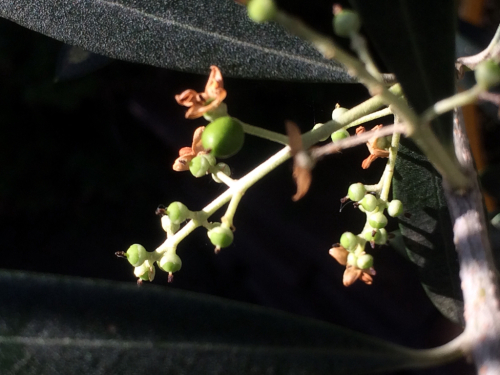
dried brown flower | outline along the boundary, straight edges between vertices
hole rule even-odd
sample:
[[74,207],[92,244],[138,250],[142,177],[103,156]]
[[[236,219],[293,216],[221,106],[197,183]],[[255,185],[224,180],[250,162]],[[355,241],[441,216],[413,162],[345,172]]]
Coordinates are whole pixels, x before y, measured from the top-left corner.
[[[362,169],[368,169],[372,162],[378,158],[389,158],[389,151],[382,149],[377,146],[377,142],[378,138],[375,136],[366,143],[369,150],[370,154],[362,163]],[[359,126],[356,130],[356,134],[360,134],[366,131],[363,126]],[[375,132],[379,129],[383,127],[383,125],[376,125],[371,131]]]
[[198,127],[195,131],[193,135],[192,147],[184,147],[179,150],[179,157],[175,161],[172,168],[176,171],[184,171],[189,170],[189,162],[196,156],[200,154],[205,154],[207,150],[203,149],[201,137],[205,127]]
[[293,201],[297,201],[305,195],[309,189],[312,178],[311,171],[314,163],[308,153],[303,148],[301,133],[297,125],[290,121],[286,121],[286,129],[289,140],[289,145],[291,149],[291,153],[294,158],[293,174],[297,187],[296,193],[292,198]]
[[354,266],[348,265],[344,273],[343,278],[343,282],[345,287],[352,285],[355,281],[359,279],[368,285],[371,285],[373,281],[373,276],[377,272],[372,268],[365,270],[360,269]]
[[195,119],[201,117],[205,113],[218,107],[226,97],[227,93],[223,86],[223,80],[221,72],[217,66],[211,66],[211,72],[206,85],[204,92],[199,93],[191,89],[186,90],[180,94],[174,97],[179,104],[190,108],[186,112],[185,117],[189,119]]

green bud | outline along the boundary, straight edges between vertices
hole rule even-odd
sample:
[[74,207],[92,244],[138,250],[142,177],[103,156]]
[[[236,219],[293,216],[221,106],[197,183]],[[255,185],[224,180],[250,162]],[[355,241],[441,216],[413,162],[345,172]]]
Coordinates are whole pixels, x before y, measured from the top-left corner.
[[198,178],[204,176],[208,171],[211,165],[210,164],[208,160],[203,156],[205,155],[199,155],[195,157],[189,162],[189,169],[190,171],[193,175],[194,176]]
[[229,246],[232,244],[234,236],[230,228],[224,225],[222,225],[213,228],[207,232],[208,237],[213,245],[219,248],[224,248]]
[[367,211],[365,212],[372,212],[378,205],[378,200],[374,195],[370,194],[366,194],[360,202],[362,207]]
[[489,89],[489,88],[500,84],[500,66],[492,60],[485,60],[478,64],[475,69],[475,74],[476,82],[485,89]]
[[348,138],[350,135],[348,131],[344,129],[340,129],[331,134],[331,140],[334,142],[338,141],[342,139]]
[[348,196],[351,200],[356,202],[360,201],[364,197],[366,193],[366,189],[362,183],[354,183],[356,184],[351,184],[348,189]]
[[141,265],[147,260],[149,259],[149,254],[143,246],[139,244],[134,244],[129,247],[129,248],[125,254],[124,254],[127,258],[127,259],[132,266],[137,267]]
[[360,27],[361,23],[360,19],[357,13],[351,10],[342,10],[334,16],[333,25],[334,30],[337,35],[343,37],[350,37],[351,34],[359,32]]
[[357,236],[350,232],[344,232],[340,238],[340,242],[343,247],[349,251],[351,251],[355,249],[355,248],[358,244],[358,240],[359,240]]
[[135,276],[139,278],[141,280],[148,281],[152,282],[155,276],[155,269],[154,265],[151,265],[149,261],[145,261],[141,266],[135,267],[134,272]]
[[387,242],[387,232],[385,228],[381,228],[377,230],[377,235],[379,235],[378,238],[375,238],[375,243],[379,245],[385,245]]
[[[321,127],[325,124],[321,123],[317,123],[319,124],[315,124],[313,128],[314,129],[312,130],[317,129]],[[325,137],[319,140],[322,141],[326,141],[328,138],[328,136]]]
[[392,200],[389,204],[387,210],[388,214],[392,217],[396,217],[400,216],[403,212],[403,205],[401,201],[399,200]]
[[250,19],[257,23],[262,23],[267,21],[271,21],[275,16],[277,12],[276,6],[272,0],[250,0],[247,5],[247,9],[248,15]]
[[364,255],[360,255],[357,259],[356,266],[359,268],[364,270],[367,269],[371,268],[373,265],[373,258],[371,255],[367,254],[362,254]]
[[[216,167],[223,173],[228,176],[232,175],[231,174],[231,171],[229,166],[227,164],[223,163],[218,163]],[[218,183],[222,183],[222,181],[214,174],[212,174],[212,177],[214,181]]]
[[159,265],[160,268],[166,272],[172,273],[176,272],[180,270],[182,266],[182,262],[179,256],[174,252],[170,253],[165,253],[160,260]]
[[347,112],[348,112],[348,109],[346,108],[340,107],[337,103],[338,108],[337,106],[332,112],[332,120],[336,120],[337,119],[342,115]]
[[383,137],[377,138],[376,142],[376,146],[381,149],[388,149],[391,145],[392,139],[393,138],[389,136],[387,137]]
[[384,228],[387,224],[387,220],[386,216],[382,213],[381,212],[377,212],[369,216],[368,221],[369,225],[377,229]]
[[183,203],[179,202],[174,202],[170,204],[166,210],[166,212],[168,216],[173,224],[180,224],[186,220],[187,219],[190,212],[186,206]]

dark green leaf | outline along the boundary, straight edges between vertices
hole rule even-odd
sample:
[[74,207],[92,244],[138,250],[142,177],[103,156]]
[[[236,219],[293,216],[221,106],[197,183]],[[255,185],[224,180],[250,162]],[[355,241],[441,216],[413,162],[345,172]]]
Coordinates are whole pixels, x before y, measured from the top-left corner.
[[24,26],[72,45],[76,45],[92,52],[119,59],[143,63],[178,70],[207,74],[211,65],[218,65],[226,76],[273,79],[337,82],[352,82],[352,78],[337,64],[327,60],[306,43],[285,33],[281,28],[273,24],[258,25],[248,19],[245,8],[230,0],[116,0],[112,1],[96,0],[81,1],[63,0],[0,0],[0,15]]
[[0,370],[3,375],[37,374],[201,374],[354,374],[381,371],[413,366],[422,367],[429,364],[418,352],[400,347],[332,325],[279,312],[211,297],[187,293],[148,284],[144,286],[20,273],[0,272]]
[[[439,3],[429,0],[393,0],[372,2],[355,0],[356,7],[362,16],[368,38],[372,41],[385,64],[395,74],[402,85],[409,102],[417,112],[421,113],[437,101],[454,94],[454,85],[455,5],[453,0],[447,0]],[[444,315],[455,321],[463,321],[463,306],[458,271],[459,267],[456,253],[454,248],[451,222],[444,198],[440,177],[428,162],[410,141],[403,141],[396,166],[397,175],[394,187],[395,196],[402,201],[411,218],[402,218],[400,227],[410,258],[419,268],[422,284],[433,302]],[[436,122],[434,128],[441,142],[449,148],[452,148],[452,114],[448,113]]]

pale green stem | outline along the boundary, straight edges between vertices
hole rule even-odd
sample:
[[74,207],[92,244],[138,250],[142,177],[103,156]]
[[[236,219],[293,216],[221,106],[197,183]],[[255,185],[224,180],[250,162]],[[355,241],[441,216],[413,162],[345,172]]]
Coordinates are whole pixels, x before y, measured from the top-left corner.
[[467,188],[470,182],[460,168],[454,156],[444,148],[430,128],[423,126],[418,116],[407,104],[405,100],[391,93],[386,87],[368,72],[361,61],[340,48],[330,39],[312,30],[298,19],[280,11],[274,19],[292,33],[312,43],[314,47],[328,59],[335,59],[346,66],[349,74],[358,78],[368,89],[372,95],[379,95],[384,104],[388,105],[410,128],[409,134],[442,176],[454,190],[462,190]]
[[387,116],[392,114],[392,112],[390,108],[386,108],[372,113],[368,115],[364,116],[357,120],[350,123],[346,126],[343,128],[347,129],[373,120]]
[[437,102],[431,107],[425,111],[422,115],[422,123],[428,123],[438,116],[442,114],[455,109],[456,108],[476,102],[480,94],[485,91],[482,87],[476,84],[471,88],[465,91],[456,94],[450,97]]
[[356,51],[360,60],[364,63],[366,68],[369,73],[379,81],[382,82],[383,80],[382,76],[379,71],[371,57],[371,56],[367,48],[366,41],[364,37],[358,33],[354,33],[350,35],[351,41],[351,48]]
[[226,223],[230,228],[233,228],[233,222],[235,213],[244,193],[243,191],[234,191],[234,192],[227,208],[225,215],[221,218],[222,223]]
[[243,127],[244,132],[248,134],[269,140],[275,142],[285,145],[288,145],[288,138],[286,135],[275,132],[259,127],[244,123],[240,121]]
[[386,165],[382,178],[383,182],[380,197],[383,201],[387,202],[394,172],[395,165],[399,144],[400,138],[400,134],[394,133],[392,137],[391,146],[389,150],[389,159]]

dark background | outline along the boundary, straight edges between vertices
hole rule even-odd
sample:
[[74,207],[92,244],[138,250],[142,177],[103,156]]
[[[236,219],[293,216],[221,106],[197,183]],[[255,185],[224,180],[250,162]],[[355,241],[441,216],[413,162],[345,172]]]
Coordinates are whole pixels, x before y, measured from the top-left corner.
[[[178,173],[170,169],[180,147],[190,145],[193,129],[207,123],[203,119],[185,120],[183,107],[177,105],[173,96],[190,87],[202,92],[208,75],[202,76],[117,61],[81,78],[54,82],[63,44],[0,19],[0,240],[0,268],[106,279],[135,284],[133,269],[125,260],[116,258],[114,252],[126,250],[132,243],[141,243],[151,252],[165,239],[159,219],[154,213],[157,206],[179,200],[193,210],[200,209],[226,189],[208,177],[196,179],[187,172]],[[460,332],[460,328],[444,319],[426,297],[413,266],[388,246],[373,250],[378,273],[372,287],[359,282],[346,289],[342,284],[343,269],[327,252],[345,230],[358,232],[364,224],[364,215],[349,205],[339,214],[340,201],[352,182],[377,183],[386,162],[379,160],[367,171],[361,170],[361,162],[369,153],[364,146],[325,159],[315,167],[312,186],[305,198],[295,204],[291,200],[295,188],[291,174],[291,162],[287,162],[254,186],[245,194],[235,217],[235,243],[216,256],[203,228],[197,229],[179,245],[178,252],[184,266],[169,285],[165,273],[158,271],[153,284],[205,293],[257,304],[327,321],[411,347],[422,348],[443,344]],[[305,132],[318,122],[327,122],[336,103],[349,108],[368,98],[367,90],[358,85],[289,83],[225,78],[229,113],[246,122],[283,133],[285,120],[294,120]],[[280,149],[279,145],[247,136],[244,150],[227,161],[237,179]],[[470,371],[463,363],[447,369],[456,373]],[[223,214],[222,210],[211,218],[217,222]]]

